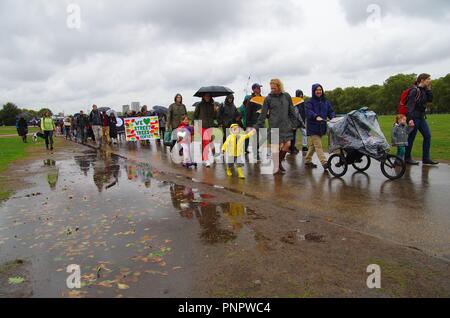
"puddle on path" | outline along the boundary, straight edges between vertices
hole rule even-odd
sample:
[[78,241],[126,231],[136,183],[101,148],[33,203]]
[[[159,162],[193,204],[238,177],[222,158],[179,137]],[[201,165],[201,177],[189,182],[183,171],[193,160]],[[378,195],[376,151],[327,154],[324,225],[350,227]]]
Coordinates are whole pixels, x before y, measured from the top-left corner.
[[[81,296],[108,297],[123,296],[146,297],[174,297],[186,295],[193,278],[192,273],[201,263],[205,247],[221,249],[228,243],[239,248],[252,248],[256,246],[255,233],[246,225],[246,221],[256,219],[255,212],[238,203],[217,203],[214,196],[196,189],[154,179],[151,166],[147,164],[134,164],[114,155],[88,151],[70,160],[60,161],[48,160],[37,162],[30,166],[30,170],[43,172],[32,176],[27,180],[35,186],[20,193],[0,207],[0,264],[18,258],[31,260],[32,266],[34,296],[40,297]],[[67,266],[75,263],[81,267],[83,288],[78,291],[71,291],[66,288]]]

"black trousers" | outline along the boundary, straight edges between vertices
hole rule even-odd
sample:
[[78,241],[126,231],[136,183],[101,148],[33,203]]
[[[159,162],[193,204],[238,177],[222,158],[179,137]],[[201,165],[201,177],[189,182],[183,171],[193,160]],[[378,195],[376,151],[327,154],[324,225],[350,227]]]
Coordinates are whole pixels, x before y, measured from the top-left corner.
[[52,148],[54,143],[53,138],[53,131],[44,131],[44,136],[47,149],[48,147],[49,149],[49,144]]

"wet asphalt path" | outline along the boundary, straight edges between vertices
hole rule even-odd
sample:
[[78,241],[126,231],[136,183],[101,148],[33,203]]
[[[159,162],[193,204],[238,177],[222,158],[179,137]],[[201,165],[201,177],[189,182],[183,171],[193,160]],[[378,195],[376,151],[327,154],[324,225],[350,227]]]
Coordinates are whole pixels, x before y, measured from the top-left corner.
[[138,161],[150,162],[154,168],[190,177],[195,181],[220,186],[264,200],[268,200],[290,209],[308,210],[312,215],[337,224],[381,238],[422,250],[428,254],[450,260],[450,196],[448,191],[450,182],[450,165],[444,164],[434,167],[427,166],[409,167],[404,178],[397,181],[390,181],[383,176],[378,162],[373,161],[370,169],[365,173],[359,173],[351,167],[346,176],[340,179],[335,178],[329,174],[324,174],[321,168],[314,170],[305,169],[302,155],[293,157],[288,155],[285,166],[289,172],[284,176],[262,175],[259,165],[248,164],[246,168],[248,178],[244,181],[226,177],[224,164],[218,164],[212,169],[201,167],[196,170],[188,171],[172,163],[168,151],[153,143],[152,147],[124,146],[115,148],[114,152]]

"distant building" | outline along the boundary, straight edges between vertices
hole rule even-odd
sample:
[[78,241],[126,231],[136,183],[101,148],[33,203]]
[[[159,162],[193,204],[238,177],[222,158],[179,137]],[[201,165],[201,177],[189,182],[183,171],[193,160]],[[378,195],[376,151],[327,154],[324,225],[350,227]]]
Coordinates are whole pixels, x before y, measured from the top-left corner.
[[140,102],[132,102],[131,105],[131,110],[137,112],[139,112],[141,107],[140,104]]
[[125,114],[131,110],[130,105],[123,105],[122,108],[122,113]]

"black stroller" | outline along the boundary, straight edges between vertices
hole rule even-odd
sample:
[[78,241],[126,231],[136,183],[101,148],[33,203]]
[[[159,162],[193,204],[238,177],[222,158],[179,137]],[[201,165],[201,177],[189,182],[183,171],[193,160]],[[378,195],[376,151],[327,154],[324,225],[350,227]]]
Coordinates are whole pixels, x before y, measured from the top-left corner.
[[365,108],[352,112],[341,118],[336,119],[328,124],[329,130],[330,157],[328,162],[329,170],[333,176],[340,178],[344,176],[348,170],[348,166],[351,165],[359,172],[364,172],[369,169],[372,159],[381,162],[381,170],[384,176],[391,180],[396,180],[402,178],[406,171],[406,163],[399,157],[389,154],[390,146],[383,133],[379,124],[376,113]]

